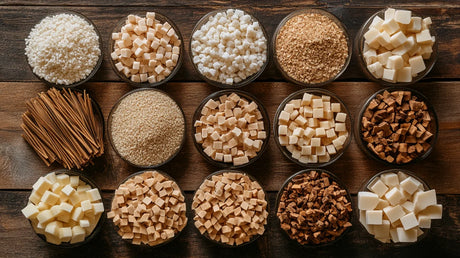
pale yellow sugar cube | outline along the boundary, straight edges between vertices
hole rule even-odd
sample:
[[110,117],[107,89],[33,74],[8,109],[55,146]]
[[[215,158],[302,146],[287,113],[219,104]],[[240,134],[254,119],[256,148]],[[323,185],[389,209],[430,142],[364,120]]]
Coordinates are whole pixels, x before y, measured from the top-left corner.
[[317,156],[322,156],[326,155],[326,150],[325,146],[317,146],[319,147],[315,147],[315,152]]
[[47,209],[39,212],[36,217],[41,224],[45,224],[50,221],[54,218],[51,211]]
[[308,93],[304,93],[301,103],[301,105],[304,105],[305,106],[310,104],[312,100],[313,95]]
[[320,121],[319,123],[319,127],[324,128],[326,130],[330,129],[331,125],[330,126],[330,121]]
[[315,136],[318,137],[322,137],[326,136],[326,132],[324,128],[318,127],[320,128],[316,128],[315,131]]
[[418,215],[423,215],[428,216],[432,219],[441,219],[442,217],[442,205],[440,204],[435,204],[437,205],[432,205],[427,207],[423,210],[418,213]]
[[312,138],[315,134],[316,133],[315,129],[314,129],[310,127],[309,127],[305,129],[304,132],[304,136],[306,136],[308,138]]
[[398,55],[394,55],[390,57],[389,56],[388,61],[386,67],[386,68],[390,69],[397,70],[401,69],[404,65],[404,62],[402,57]]
[[299,114],[299,111],[298,110],[294,110],[290,115],[290,120],[295,120]]
[[313,111],[313,118],[324,118],[324,112],[323,108],[314,108]]
[[370,25],[369,24],[369,28],[374,28],[372,29],[380,30],[382,24],[384,20],[378,16],[375,16]]
[[346,126],[346,124],[344,123],[335,123],[335,131],[338,132],[343,132],[347,131]]
[[423,19],[422,22],[424,26],[428,28],[430,24],[431,25],[432,24],[432,20],[431,17],[427,17]]
[[290,136],[289,137],[289,144],[297,144],[298,140],[298,137],[293,135],[292,135]]
[[62,223],[57,221],[53,221],[49,223],[48,223],[45,228],[45,233],[47,233],[56,237],[59,237],[60,229],[62,227]]
[[377,53],[375,49],[369,49],[368,51],[364,52],[363,56],[365,60],[368,65],[373,63],[377,61]]
[[[279,142],[281,146],[287,146],[289,143],[289,137],[287,136],[279,136]],[[224,157],[225,159],[225,156]]]
[[53,205],[60,199],[58,195],[52,192],[47,190],[43,195],[41,199],[41,201],[51,206]]
[[400,218],[400,220],[403,226],[404,230],[408,230],[413,228],[417,226],[418,226],[418,221],[414,213],[412,212],[409,213]]
[[224,162],[229,163],[233,161],[232,155],[228,154],[224,154]]
[[397,229],[395,228],[390,228],[390,235],[391,239],[394,243],[398,243],[399,241],[397,233]]
[[[394,187],[398,185],[399,185],[400,180],[397,174],[393,173],[386,173],[380,176],[380,177],[383,182],[389,187]],[[399,172],[397,173],[401,173],[403,172]]]
[[412,195],[415,191],[419,189],[420,182],[412,177],[409,177],[405,179],[400,183],[401,188],[408,193]]
[[430,43],[432,40],[429,30],[430,29],[425,29],[417,33],[416,34],[416,39],[417,43],[422,44]]
[[72,226],[72,237],[70,241],[71,245],[72,244],[80,242],[83,242],[85,238],[86,234],[84,229],[82,227],[78,226],[74,226],[73,228]]
[[390,41],[393,47],[396,48],[398,47],[407,41],[407,37],[405,35],[402,31],[400,31],[391,36]]
[[101,213],[104,212],[104,207],[102,202],[97,202],[99,203],[93,203],[92,206],[93,211],[94,209],[94,214],[96,215]]
[[85,219],[83,219],[79,221],[79,223],[80,227],[85,228],[86,228],[90,227],[90,223],[89,220]]
[[336,154],[336,150],[333,144],[328,145],[326,146],[327,152],[331,155],[332,155]]
[[388,239],[389,242],[390,232],[390,222],[387,220],[382,220],[382,223],[379,225],[375,225],[373,226],[373,230],[374,236],[378,239],[382,239],[386,240],[384,242]]
[[397,187],[394,187],[388,191],[385,195],[385,197],[390,203],[390,204],[394,206],[399,204],[401,200],[402,200],[404,196],[403,195]]
[[411,11],[407,10],[396,10],[394,16],[394,20],[399,23],[402,24],[409,24],[411,21]]
[[389,188],[379,179],[377,179],[372,185],[368,187],[371,191],[375,193],[380,197],[381,197],[387,192]]
[[393,35],[396,32],[400,30],[400,26],[399,25],[395,20],[391,19],[392,20],[388,20],[384,19],[386,20],[382,23],[382,29],[386,31],[389,35]]
[[431,228],[431,218],[428,216],[423,215],[419,215],[418,218],[418,224],[420,228]]
[[382,223],[383,214],[382,211],[366,210],[366,224],[371,225],[381,225]]
[[[378,30],[374,28],[370,28],[364,35],[365,41],[369,46],[370,47],[376,49],[380,46],[379,41],[379,37],[380,33],[379,30]],[[384,24],[383,22],[382,25]]]
[[315,138],[311,138],[311,145],[312,147],[316,147],[321,146],[321,138],[319,138],[313,137]]
[[423,56],[415,56],[410,58],[409,57],[409,62],[411,69],[412,74],[417,74],[425,70],[426,68],[424,61],[422,57]]
[[331,103],[331,111],[336,113],[341,111],[341,108],[340,103]]
[[[386,52],[384,52],[378,55],[377,54],[377,59],[380,64],[384,66],[386,66],[387,62],[389,57],[392,56],[392,52],[388,51]],[[382,72],[383,74],[383,69]]]
[[308,126],[310,127],[314,127],[312,128],[317,127],[318,127],[318,123],[319,123],[317,118],[312,118],[314,117],[308,119]]
[[369,71],[374,77],[379,79],[382,78],[383,74],[384,66],[379,62],[378,61],[374,63],[367,66],[367,68]]
[[312,106],[313,110],[316,108],[323,108],[323,100],[321,99],[313,99],[312,102]]
[[72,236],[72,231],[71,227],[61,227],[59,230],[59,239],[63,242],[67,242],[71,240]]
[[420,32],[422,28],[422,21],[421,17],[413,17],[412,16],[411,21],[408,26],[407,29],[409,32]]
[[379,203],[377,205],[375,209],[378,210],[383,210],[384,208],[389,206],[390,205],[388,201],[381,199],[379,199]]
[[290,120],[290,113],[287,112],[283,110],[282,112],[281,110],[279,117],[279,121],[285,124]]
[[305,156],[307,155],[311,155],[312,151],[312,147],[310,146],[302,146],[301,149],[301,155]]
[[21,211],[26,218],[30,219],[34,218],[38,215],[39,211],[37,207],[34,204],[30,203],[25,207]]
[[36,206],[39,211],[41,211],[50,209],[50,205],[46,204],[46,203],[42,201],[38,203],[37,206]]
[[289,103],[285,105],[284,110],[285,111],[289,113],[292,113],[294,110],[294,104],[290,103]]
[[366,231],[370,234],[374,234],[373,229],[374,229],[374,225],[368,225],[366,222],[366,210],[360,210],[359,213],[359,222],[365,227]]
[[340,112],[336,114],[336,116],[335,120],[338,122],[345,122],[346,120],[347,114],[345,113]]
[[405,215],[405,213],[403,209],[400,205],[395,205],[397,206],[388,206],[384,208],[383,207],[383,211],[390,221],[392,223],[393,223],[398,220],[403,216]]
[[53,184],[53,183],[49,181],[49,180],[44,177],[40,177],[32,187],[35,192],[41,195],[47,190],[51,188]]
[[222,163],[224,155],[223,153],[217,152],[215,155],[214,159],[217,161],[221,161]]
[[302,115],[298,115],[300,116],[296,116],[298,117],[294,120],[298,125],[303,126],[307,123],[307,119],[305,119]]
[[390,20],[394,19],[395,14],[396,10],[393,8],[387,8],[384,13],[384,20]]
[[288,131],[288,129],[286,125],[280,125],[278,128],[278,134],[281,135],[287,135]]
[[383,32],[380,32],[378,37],[377,40],[380,46],[382,46],[386,48],[388,47],[389,49],[391,42],[391,36],[385,31],[381,31]]
[[119,62],[115,64],[116,69],[120,72],[125,68],[124,65],[120,62]]
[[83,216],[84,215],[81,207],[76,207],[72,213],[71,215],[71,219],[74,221],[78,222]]
[[329,153],[325,152],[325,154],[321,156],[318,156],[318,162],[320,163],[324,163],[329,162],[331,158],[330,157]]
[[309,155],[308,157],[307,155],[308,161],[308,163],[318,163],[318,156],[316,155]]
[[373,210],[377,205],[379,201],[379,199],[378,195],[374,193],[361,191],[362,192],[358,192],[358,208],[361,210]]
[[382,79],[386,81],[394,83],[396,80],[396,70],[392,69],[384,69],[383,72]]
[[68,203],[64,202],[60,203],[60,208],[63,212],[70,213],[71,213],[74,207],[74,206]]
[[83,213],[84,212],[88,212],[92,210],[92,205],[90,201],[91,200],[85,200],[80,203]]
[[411,82],[412,80],[412,71],[411,67],[403,67],[397,71],[397,77],[396,81],[399,82]]
[[423,210],[427,207],[432,205],[436,205],[437,203],[436,197],[436,193],[434,189],[427,191],[416,192],[414,195],[414,203],[415,209],[414,207],[415,212],[418,212]]
[[147,73],[143,73],[139,75],[140,79],[140,82],[147,82],[148,81],[148,77]]
[[402,206],[406,213],[413,212],[414,210],[414,204],[412,202],[408,201],[407,201],[402,204],[400,205]]

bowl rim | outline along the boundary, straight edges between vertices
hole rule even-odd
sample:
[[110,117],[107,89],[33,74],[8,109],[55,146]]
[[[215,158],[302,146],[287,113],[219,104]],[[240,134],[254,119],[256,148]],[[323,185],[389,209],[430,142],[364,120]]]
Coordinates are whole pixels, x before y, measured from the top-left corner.
[[[356,120],[354,126],[355,135],[357,144],[362,151],[369,157],[382,163],[383,164],[396,166],[401,167],[411,164],[417,163],[425,159],[432,153],[435,146],[437,142],[439,134],[439,126],[438,117],[433,105],[428,100],[425,95],[418,91],[414,89],[402,86],[392,86],[394,87],[383,88],[372,94],[372,95],[365,99],[358,112]],[[364,142],[361,131],[361,120],[366,109],[372,100],[379,94],[383,93],[385,91],[391,92],[396,91],[410,91],[412,95],[416,96],[427,105],[428,111],[432,119],[431,122],[431,126],[434,127],[433,134],[430,144],[431,145],[429,149],[421,155],[418,156],[409,162],[399,164],[394,162],[392,163],[389,162],[380,158],[372,152],[369,149]]]
[[[369,177],[363,181],[359,189],[358,193],[363,191],[367,192],[371,192],[367,187],[375,180],[379,177],[384,174],[391,173],[396,173],[401,172],[419,181],[423,186],[425,191],[433,189],[426,182],[413,172],[406,169],[398,168],[390,168],[392,169],[387,169],[379,172]],[[375,242],[385,246],[403,247],[412,245],[417,243],[422,240],[431,232],[431,228],[421,230],[425,233],[417,237],[417,241],[413,242],[399,242],[395,243],[390,238],[390,243],[384,243],[378,240],[371,234],[367,230],[362,223],[358,219],[358,223],[367,236],[371,237]],[[358,198],[354,206],[355,209],[358,213],[358,217],[361,210],[358,207],[359,201]]]
[[[231,169],[221,169],[210,174],[206,176],[199,186],[194,192],[192,202],[193,203],[196,193],[201,187],[206,180],[210,180],[213,176],[220,175],[226,173],[235,173],[244,175],[249,177],[252,181],[258,183],[265,195],[265,200],[267,203],[266,209],[267,213],[266,223],[267,224],[263,225],[265,230],[263,234],[259,234],[253,235],[251,239],[247,242],[245,242],[239,245],[231,245],[214,240],[209,237],[206,232],[202,234],[195,225],[194,227],[199,235],[200,235],[211,242],[218,246],[231,249],[240,247],[252,244],[266,232],[267,232],[267,228],[269,224],[270,216],[270,210],[268,197],[267,193],[260,182],[252,175],[241,170]],[[190,208],[194,215],[196,214],[195,209]]]
[[[120,186],[130,179],[136,176],[141,175],[147,172],[156,172],[173,182],[179,187],[180,191],[184,198],[184,202],[186,205],[187,201],[186,196],[183,190],[175,179],[167,173],[161,170],[154,168],[144,169],[133,173],[124,178],[117,186],[116,190],[118,190]],[[187,226],[188,222],[187,209],[187,204],[185,209],[187,221],[182,229],[177,232],[172,238],[167,239],[167,240],[156,245],[151,246],[146,244],[142,243],[138,245],[134,244],[131,239],[121,239],[125,242],[129,243],[130,245],[137,246],[141,248],[147,248],[145,249],[161,247],[168,244],[177,239],[182,232]],[[115,231],[117,236],[121,238],[115,229],[119,227],[114,224],[113,220],[108,219],[111,223],[113,227],[112,227]],[[111,206],[116,195],[114,194],[110,201]],[[109,211],[112,211],[111,207]]]
[[[227,89],[214,92],[204,98],[196,109],[193,116],[192,125],[191,135],[195,147],[204,159],[209,163],[215,166],[227,169],[236,169],[240,168],[245,167],[252,164],[262,156],[267,149],[269,144],[270,133],[270,121],[268,113],[260,100],[258,99],[251,93],[236,89]],[[258,105],[258,108],[261,113],[263,117],[262,120],[264,124],[264,129],[266,133],[266,137],[267,138],[263,139],[262,146],[260,150],[255,157],[251,158],[248,163],[243,164],[235,166],[231,163],[227,163],[214,160],[205,153],[203,148],[201,144],[196,141],[195,136],[196,130],[194,125],[195,121],[200,120],[201,111],[209,99],[218,99],[218,97],[227,94],[235,93],[241,97],[244,97],[246,100],[253,101]]]
[[[343,155],[348,148],[350,144],[353,137],[353,118],[348,108],[345,104],[342,99],[335,94],[323,88],[304,88],[292,93],[283,100],[278,107],[275,114],[273,125],[274,140],[279,149],[283,154],[286,157],[293,162],[303,167],[312,168],[318,168],[327,166],[334,163],[336,161]],[[329,96],[341,105],[341,110],[347,114],[346,123],[348,131],[348,136],[346,141],[342,149],[335,154],[331,158],[328,162],[322,163],[303,163],[296,159],[291,156],[285,146],[281,146],[279,140],[278,125],[280,112],[284,110],[285,105],[290,101],[297,98],[301,98],[304,93],[320,94]]]
[[[353,41],[350,35],[346,26],[337,16],[330,12],[322,8],[304,8],[292,12],[285,16],[280,22],[277,26],[274,33],[271,41],[271,45],[273,61],[275,65],[285,79],[297,85],[305,87],[320,87],[331,83],[340,77],[347,69],[351,61],[353,53]],[[345,61],[341,69],[338,73],[327,80],[322,82],[313,83],[309,83],[296,80],[287,74],[281,66],[278,59],[276,49],[276,44],[277,38],[281,30],[288,21],[297,16],[303,14],[309,14],[311,13],[316,13],[324,16],[328,18],[338,26],[343,33],[345,37],[347,42],[348,56]]]
[[[210,84],[216,87],[224,89],[233,89],[240,88],[249,84],[257,79],[265,70],[267,68],[270,61],[270,40],[268,35],[263,25],[252,13],[247,11],[240,8],[224,8],[213,10],[202,16],[194,26],[191,33],[188,46],[190,47],[188,52],[191,63],[195,71],[201,79]],[[247,77],[241,81],[237,83],[229,84],[224,83],[213,80],[207,77],[200,72],[197,66],[193,61],[193,47],[192,49],[193,36],[197,30],[201,29],[202,26],[208,21],[210,17],[218,13],[224,12],[230,9],[243,11],[245,15],[246,14],[250,16],[254,22],[258,22],[261,29],[266,40],[266,59],[262,66],[260,67],[258,71]]]
[[322,168],[307,168],[299,171],[293,174],[286,179],[283,183],[279,191],[278,191],[275,204],[276,204],[275,209],[275,214],[278,226],[284,234],[289,240],[297,243],[297,245],[306,248],[315,248],[329,246],[334,244],[339,241],[352,230],[352,227],[347,227],[342,233],[342,234],[337,237],[333,240],[329,242],[320,244],[301,244],[296,240],[291,238],[287,232],[281,228],[281,222],[278,215],[279,204],[281,200],[281,197],[285,191],[285,189],[290,182],[296,177],[302,174],[306,174],[312,171],[328,174],[329,178],[336,182],[339,186],[341,188],[346,191],[347,195],[346,194],[348,201],[353,209],[349,214],[349,222],[353,224],[354,218],[354,202],[351,197],[351,195],[346,186],[340,178],[333,173],[329,171]]
[[[124,161],[130,165],[137,168],[146,169],[154,169],[160,167],[164,165],[172,160],[180,153],[184,146],[186,141],[187,127],[187,123],[184,111],[179,104],[171,95],[166,92],[156,88],[138,88],[130,91],[126,93],[121,97],[117,101],[110,110],[107,121],[107,130],[108,140],[112,148],[119,158],[120,158]],[[113,113],[115,112],[120,104],[125,98],[134,93],[140,92],[142,91],[155,91],[165,95],[171,99],[177,106],[181,113],[184,120],[184,129],[180,146],[178,148],[175,153],[174,153],[167,159],[160,163],[152,165],[147,165],[145,166],[141,165],[137,165],[133,163],[125,157],[121,155],[115,147],[112,137],[112,129],[111,131]]]
[[[84,241],[75,243],[70,245],[70,242],[63,242],[58,245],[46,241],[46,237],[42,234],[37,233],[34,229],[34,231],[38,237],[51,246],[60,248],[67,249],[78,247],[86,244],[94,239],[96,235],[100,232],[106,220],[106,210],[104,206],[104,211],[101,213],[97,223],[90,235],[86,236],[85,237]],[[74,169],[59,168],[51,171],[45,175],[53,173],[57,175],[62,174],[66,174],[70,176],[77,176],[94,189],[97,189],[101,197],[100,201],[103,205],[103,199],[101,190],[92,179],[80,172]],[[31,220],[27,219],[32,227],[33,228]],[[27,203],[30,203],[29,199]]]
[[[432,70],[435,65],[438,58],[438,36],[435,29],[432,24],[429,29],[431,36],[435,36],[436,39],[432,47],[433,52],[429,59],[423,59],[426,66],[426,69],[418,74],[416,77],[412,77],[412,82],[397,82],[393,83],[376,78],[368,71],[366,63],[363,56],[364,38],[365,31],[367,32],[371,23],[376,16],[382,17],[387,9],[392,8],[399,10],[404,10],[411,11],[411,16],[414,16],[414,12],[404,7],[392,6],[391,5],[377,11],[366,20],[360,28],[357,33],[354,40],[354,49],[355,55],[358,60],[358,65],[361,69],[365,76],[370,80],[378,83],[383,86],[408,86],[416,83],[424,78]],[[422,16],[415,12],[415,16],[422,17]]]
[[112,33],[118,33],[121,31],[121,27],[124,25],[127,20],[129,15],[135,15],[145,17],[147,11],[143,12],[137,11],[124,16],[118,20],[116,24],[111,31],[109,38],[107,51],[108,51],[109,62],[115,74],[123,81],[134,87],[139,88],[155,88],[164,84],[171,80],[179,71],[183,63],[183,56],[185,53],[184,43],[184,39],[180,31],[178,26],[169,18],[160,12],[154,11],[155,14],[155,18],[161,22],[168,22],[177,34],[178,38],[181,42],[179,47],[180,51],[178,60],[174,68],[169,75],[162,80],[154,83],[144,82],[134,82],[118,71],[115,65],[115,60],[111,59],[111,54],[114,50],[114,45],[115,40],[112,39]]
[[83,84],[87,82],[97,73],[100,68],[104,58],[103,47],[103,41],[100,33],[93,21],[86,16],[79,12],[63,9],[57,9],[45,15],[39,22],[35,24],[33,28],[47,17],[52,17],[61,14],[67,14],[74,15],[85,20],[88,24],[92,26],[98,38],[100,53],[99,57],[91,72],[87,76],[81,80],[67,85],[50,82],[36,74],[35,74],[26,54],[24,56],[26,63],[33,75],[41,81],[45,83],[49,88],[53,87],[61,89],[68,88],[74,88]]

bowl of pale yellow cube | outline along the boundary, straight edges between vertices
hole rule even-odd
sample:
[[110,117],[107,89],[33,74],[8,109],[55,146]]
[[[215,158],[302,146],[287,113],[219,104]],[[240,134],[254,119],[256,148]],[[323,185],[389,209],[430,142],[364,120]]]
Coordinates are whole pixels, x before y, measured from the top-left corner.
[[437,48],[437,41],[431,18],[418,16],[409,10],[405,10],[392,8],[388,8],[379,11],[370,17],[361,28],[356,37],[355,42],[355,52],[362,70],[369,79],[384,85],[410,85],[420,80],[426,76],[434,66],[438,55]]
[[77,172],[70,170],[61,169],[51,172],[45,176],[40,177],[32,187],[32,192],[28,199],[28,203],[22,210],[23,215],[28,219],[37,235],[49,244],[64,247],[74,247],[82,245],[90,241],[100,230],[104,221],[104,207],[99,188],[88,178]]
[[432,225],[432,220],[440,220],[442,217],[442,204],[438,203],[435,190],[430,188],[425,182],[410,171],[399,169],[390,169],[378,173],[366,182],[358,193],[358,210],[360,223],[368,233],[381,243],[396,245],[405,245],[412,244],[421,240],[427,235]]

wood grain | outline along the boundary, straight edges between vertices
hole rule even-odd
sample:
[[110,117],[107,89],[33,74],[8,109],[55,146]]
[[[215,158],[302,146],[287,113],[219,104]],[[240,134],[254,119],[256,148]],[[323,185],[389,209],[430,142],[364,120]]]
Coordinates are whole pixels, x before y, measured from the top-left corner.
[[[34,152],[21,137],[20,118],[25,109],[25,101],[47,88],[41,83],[0,83],[0,102],[2,106],[0,113],[2,120],[0,126],[0,163],[0,189],[29,189],[38,177],[54,169],[46,167]],[[460,177],[458,153],[460,146],[460,101],[460,88],[456,82],[438,82],[436,83],[421,83],[411,87],[428,96],[438,114],[440,127],[438,142],[432,154],[423,162],[403,167],[416,173],[440,193],[451,194],[459,194],[460,180],[445,180]],[[175,159],[160,168],[175,178],[183,189],[189,191],[195,190],[207,175],[220,169],[207,163],[200,155],[193,144],[191,135],[192,129],[192,116],[202,99],[218,89],[205,83],[169,83],[161,88],[173,96],[185,112],[187,127],[187,140],[183,149]],[[342,179],[352,193],[356,193],[362,184],[374,174],[389,167],[366,156],[353,139],[350,146],[339,160],[327,168]],[[258,178],[267,191],[277,191],[288,177],[302,168],[284,157],[271,136],[269,148],[258,161],[243,169]],[[119,182],[133,172],[141,170],[130,166],[115,154],[106,140],[108,152],[84,173],[91,176],[102,189],[109,190],[115,189]],[[362,82],[337,82],[325,87],[339,96],[349,108],[352,115],[356,116],[362,103],[371,95],[382,87],[377,84]],[[286,83],[256,82],[244,88],[260,99],[269,113],[271,123],[277,108],[284,98],[301,87]],[[111,108],[120,97],[132,89],[129,85],[122,83],[89,83],[84,86],[100,105],[106,121]]]
[[[0,6],[0,23],[3,27],[0,31],[0,38],[6,39],[0,42],[0,49],[9,50],[0,52],[0,81],[38,81],[28,67],[24,52],[25,45],[24,40],[28,35],[33,26],[48,14],[54,13],[67,8],[82,13],[88,17],[95,23],[103,38],[105,59],[99,71],[92,81],[121,81],[111,68],[108,52],[108,41],[113,28],[118,20],[131,13],[137,12],[141,13],[147,10],[154,10],[162,13],[172,18],[179,27],[185,42],[186,50],[185,62],[179,72],[172,80],[177,81],[200,81],[190,61],[188,44],[195,23],[204,15],[212,10],[231,6],[242,8],[258,18],[271,39],[277,25],[286,15],[295,10],[312,5],[312,2],[300,3],[290,1],[285,5],[274,4],[272,9],[272,1],[264,2],[260,5],[255,6],[245,1],[226,3],[216,2],[198,7],[192,3],[188,4],[177,4],[182,1],[173,2],[161,1],[159,5],[145,4],[145,6],[127,6],[122,8],[110,6],[86,6],[78,4],[74,6],[28,6]],[[426,7],[416,5],[410,9],[419,15],[432,17],[439,44],[439,58],[434,68],[427,76],[425,80],[458,78],[460,71],[460,55],[456,49],[460,49],[460,41],[458,40],[460,11],[459,6],[453,7],[440,3],[440,8]],[[323,6],[334,14],[346,25],[353,40],[361,25],[374,13],[384,7],[386,3],[375,4],[370,7],[363,5],[344,5],[340,2]],[[347,70],[338,80],[345,81],[365,80],[356,59],[354,58]],[[281,75],[272,62],[260,77],[259,81],[277,81],[281,80]],[[160,6],[165,2],[170,3],[171,6]]]
[[[3,246],[8,248],[2,248],[2,257],[27,257],[32,254],[36,257],[95,257],[134,257],[143,256],[166,257],[289,257],[334,257],[347,255],[347,257],[387,257],[391,255],[397,257],[452,257],[459,254],[457,248],[460,243],[457,237],[460,229],[460,221],[458,217],[460,210],[460,195],[448,195],[438,196],[438,202],[443,204],[443,220],[433,220],[431,230],[427,236],[418,243],[403,247],[396,247],[381,244],[370,236],[360,225],[356,217],[353,218],[351,231],[338,242],[332,246],[317,248],[303,248],[288,238],[282,231],[276,218],[275,209],[276,193],[272,192],[268,193],[271,208],[267,227],[263,236],[251,244],[240,248],[224,248],[211,243],[199,234],[192,222],[193,215],[190,209],[191,201],[193,197],[193,193],[186,193],[189,223],[179,237],[169,244],[156,248],[144,248],[132,245],[123,241],[116,233],[112,222],[107,220],[98,235],[89,243],[80,247],[69,249],[50,246],[37,236],[28,222],[22,215],[20,211],[26,204],[29,191],[0,191],[0,199],[5,200],[0,203],[0,234]],[[113,192],[105,192],[103,196],[106,209],[109,207]],[[352,201],[356,201],[355,195]]]

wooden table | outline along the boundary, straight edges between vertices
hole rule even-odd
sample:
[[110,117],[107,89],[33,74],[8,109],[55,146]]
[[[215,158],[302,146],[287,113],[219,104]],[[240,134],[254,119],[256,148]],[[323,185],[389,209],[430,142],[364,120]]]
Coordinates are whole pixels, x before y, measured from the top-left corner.
[[[159,248],[141,248],[122,241],[116,233],[111,222],[107,222],[100,233],[92,242],[79,248],[65,249],[52,247],[38,238],[20,211],[26,204],[31,187],[36,179],[59,166],[46,167],[21,137],[21,115],[25,110],[25,101],[48,88],[36,78],[28,68],[24,55],[24,39],[34,25],[48,13],[64,9],[80,12],[92,19],[102,34],[106,49],[110,33],[116,22],[129,13],[151,10],[161,12],[174,20],[179,27],[187,45],[193,26],[203,15],[212,10],[225,7],[236,7],[249,11],[259,19],[271,36],[282,17],[293,11],[307,7],[320,7],[332,12],[344,22],[353,38],[363,22],[376,11],[385,7],[385,1],[348,0],[336,1],[278,1],[266,0],[256,4],[249,1],[212,1],[205,3],[199,0],[179,1],[122,1],[54,1],[0,1],[0,48],[0,183],[0,256],[56,256],[67,255],[90,256],[137,256],[141,255],[201,257],[205,256],[252,257],[256,256],[273,257],[304,256],[309,255],[334,256],[338,255],[357,256],[419,255],[426,256],[439,255],[452,256],[459,255],[460,239],[460,87],[459,83],[460,65],[460,2],[446,0],[427,3],[423,0],[400,0],[401,5],[423,16],[431,16],[438,35],[439,49],[439,58],[434,68],[423,81],[412,86],[427,96],[435,108],[439,117],[439,139],[432,154],[425,161],[404,167],[416,173],[438,192],[438,202],[443,204],[443,219],[435,221],[430,234],[417,244],[398,248],[380,244],[369,236],[359,224],[355,216],[351,233],[333,246],[314,249],[301,248],[283,235],[276,221],[274,207],[276,195],[284,180],[301,168],[283,156],[271,137],[269,148],[262,158],[243,169],[257,178],[268,192],[271,206],[269,222],[266,233],[254,243],[245,247],[232,249],[219,247],[202,238],[191,223],[174,242]],[[190,135],[192,115],[202,99],[218,89],[201,81],[186,56],[184,64],[172,82],[160,87],[174,97],[184,110],[187,122],[188,137],[184,148],[177,157],[161,169],[173,176],[186,193],[187,202],[191,202],[194,191],[208,174],[219,169],[207,163],[199,154],[193,145]],[[356,202],[356,193],[365,180],[379,171],[390,168],[365,156],[354,141],[339,160],[326,168],[343,180]],[[383,87],[365,80],[354,57],[346,72],[335,82],[324,87],[340,96],[355,116],[362,102],[374,92]],[[102,189],[106,208],[117,184],[128,175],[138,170],[122,161],[113,151],[106,141],[108,151],[95,165],[83,172],[95,180]],[[102,67],[92,80],[79,88],[86,88],[101,106],[105,119],[117,99],[133,88],[120,80],[112,70],[106,54]],[[286,82],[271,63],[258,81],[242,88],[254,94],[264,103],[272,119],[281,100],[301,87]]]

